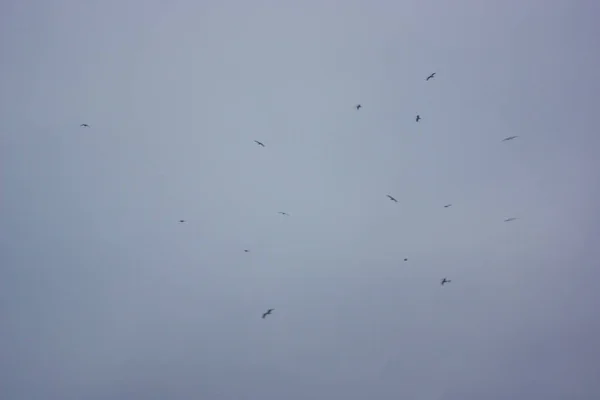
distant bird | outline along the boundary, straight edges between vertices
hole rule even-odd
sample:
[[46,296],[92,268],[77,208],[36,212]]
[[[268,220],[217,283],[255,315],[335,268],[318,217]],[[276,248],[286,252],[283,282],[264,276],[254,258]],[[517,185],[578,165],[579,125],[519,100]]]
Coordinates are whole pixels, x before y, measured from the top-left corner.
[[88,128],[91,127],[87,124],[81,124],[80,127],[86,127]]
[[262,142],[255,140],[254,141],[254,142],[263,147],[265,147],[265,146]]
[[508,218],[503,221],[505,222],[509,222],[519,219],[515,217],[510,217],[512,218]]
[[356,106],[357,111],[358,110],[363,106],[359,104],[357,105]]
[[448,208],[452,206],[452,204],[448,204],[443,207]]
[[435,72],[433,73],[429,76],[426,78],[426,81],[430,80],[430,79],[434,78],[434,77],[436,73]]
[[408,262],[408,258],[404,258],[405,263],[407,260]]
[[444,278],[441,280],[441,283],[442,287],[445,283],[449,283],[452,281],[450,280],[446,280],[448,279]]
[[421,119],[420,115],[417,115],[416,118],[416,122],[419,122],[420,118]]
[[265,319],[267,315],[270,315],[274,309],[269,309],[264,313],[262,314],[262,318]]
[[519,136],[511,136],[509,137],[508,137],[502,140],[502,142],[507,141],[513,140],[514,139],[518,137]]
[[397,199],[396,199],[390,195],[388,193],[387,197],[391,200],[397,203],[398,202]]
[[186,221],[184,220],[179,220],[180,223],[184,223]]
[[289,216],[289,214],[285,212],[277,212],[280,214],[285,216]]
[[247,249],[245,249],[245,250],[243,251],[247,253],[251,251]]

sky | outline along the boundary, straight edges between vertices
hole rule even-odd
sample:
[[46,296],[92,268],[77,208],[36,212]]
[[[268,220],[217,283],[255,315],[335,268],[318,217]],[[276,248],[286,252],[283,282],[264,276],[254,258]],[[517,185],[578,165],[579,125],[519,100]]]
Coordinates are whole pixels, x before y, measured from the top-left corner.
[[[8,0],[0,2],[0,398],[8,400],[300,399],[525,400],[597,400],[600,396],[600,325],[598,285],[600,172],[598,121],[600,56],[597,48],[599,3],[593,0],[319,1],[224,1]],[[260,315],[271,307],[275,312],[263,320]]]

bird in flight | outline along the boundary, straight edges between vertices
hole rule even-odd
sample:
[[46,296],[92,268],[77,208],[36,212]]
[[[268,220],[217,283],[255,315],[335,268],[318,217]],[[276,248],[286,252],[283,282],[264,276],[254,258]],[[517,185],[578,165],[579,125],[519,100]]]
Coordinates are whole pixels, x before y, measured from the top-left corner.
[[184,223],[186,221],[184,220],[179,220],[180,223]]
[[514,139],[518,137],[519,136],[511,136],[509,137],[508,137],[502,140],[502,142],[507,141],[513,140]]
[[263,147],[265,147],[265,146],[262,142],[255,140],[254,141],[254,142]]
[[452,204],[448,204],[443,207],[448,208],[452,206]]
[[243,251],[247,253],[251,251],[247,249],[245,249],[245,250]]
[[508,218],[503,221],[506,222],[510,222],[518,219],[515,217],[510,217],[512,218]]
[[267,315],[270,315],[274,309],[269,309],[264,313],[262,314],[262,318],[265,319]]
[[88,128],[91,127],[87,124],[81,124],[80,127],[86,127]]
[[363,106],[359,104],[357,105],[356,106],[357,111],[358,110]]
[[447,279],[448,278],[444,278],[441,281],[441,283],[442,287],[445,283],[449,283],[452,281]]
[[421,119],[420,115],[417,115],[416,118],[416,122],[419,122],[420,118]]
[[405,263],[407,260],[408,262],[408,258],[404,258]]
[[277,212],[280,214],[285,216],[289,216],[289,214],[285,212]]
[[398,202],[397,199],[396,199],[390,195],[388,193],[387,197],[391,200],[397,203]]
[[426,78],[426,82],[427,81],[434,78],[434,77],[436,73],[435,72],[433,73],[429,76]]

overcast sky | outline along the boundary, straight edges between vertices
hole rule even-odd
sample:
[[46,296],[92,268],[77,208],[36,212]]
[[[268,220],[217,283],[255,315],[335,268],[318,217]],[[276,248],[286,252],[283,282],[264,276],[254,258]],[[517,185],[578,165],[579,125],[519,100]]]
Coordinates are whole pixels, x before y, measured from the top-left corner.
[[[599,239],[600,162],[598,21],[600,2],[580,0],[243,1],[5,0],[0,5],[0,398],[7,400],[152,400],[157,399],[250,400],[358,399],[465,400],[596,400],[600,398]],[[264,320],[260,316],[269,307],[276,310]],[[441,287],[443,276],[453,281]]]

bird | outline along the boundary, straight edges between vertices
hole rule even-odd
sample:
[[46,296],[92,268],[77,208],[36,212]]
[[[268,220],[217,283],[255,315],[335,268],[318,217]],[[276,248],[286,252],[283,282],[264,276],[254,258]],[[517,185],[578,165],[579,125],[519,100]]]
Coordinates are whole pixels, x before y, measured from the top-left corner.
[[419,122],[420,118],[421,119],[420,115],[417,115],[416,118],[416,122]]
[[436,73],[435,72],[433,73],[429,76],[426,78],[426,81],[430,80],[430,79],[434,78],[434,77]]
[[452,281],[447,279],[448,278],[444,278],[441,281],[441,283],[442,287],[445,283],[449,283]]
[[89,128],[90,126],[89,125],[84,123],[85,124],[81,124],[80,127],[85,127]]
[[362,106],[363,105],[360,104],[356,105],[356,109],[359,110]]
[[408,262],[408,258],[404,258],[405,263],[407,260]]
[[267,315],[270,315],[274,309],[269,309],[264,313],[262,314],[262,318],[265,319]]
[[518,219],[515,217],[510,217],[512,218],[508,218],[503,221],[506,222],[510,222]]
[[180,223],[184,223],[186,221],[184,220],[179,220]]
[[247,253],[251,251],[247,249],[245,249],[245,250],[243,251]]
[[280,214],[285,216],[289,216],[289,214],[285,212],[277,212]]
[[452,206],[452,204],[448,204],[443,207],[448,208]]
[[507,141],[513,140],[514,139],[518,137],[519,136],[511,136],[509,137],[508,137],[502,140],[502,142]]
[[254,141],[254,142],[263,147],[265,147],[265,146],[262,142],[255,140]]
[[387,197],[391,200],[395,202],[398,202],[397,199],[396,199],[390,195],[388,193]]

